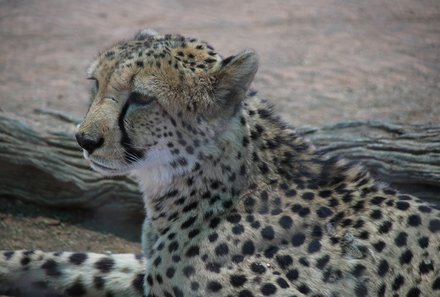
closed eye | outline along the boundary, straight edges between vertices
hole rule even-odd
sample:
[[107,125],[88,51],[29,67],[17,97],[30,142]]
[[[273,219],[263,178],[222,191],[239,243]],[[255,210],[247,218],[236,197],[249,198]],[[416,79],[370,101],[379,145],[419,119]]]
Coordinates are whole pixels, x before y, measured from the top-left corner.
[[137,92],[131,92],[127,100],[127,104],[147,105],[151,103],[156,98],[153,96],[149,96],[141,94]]

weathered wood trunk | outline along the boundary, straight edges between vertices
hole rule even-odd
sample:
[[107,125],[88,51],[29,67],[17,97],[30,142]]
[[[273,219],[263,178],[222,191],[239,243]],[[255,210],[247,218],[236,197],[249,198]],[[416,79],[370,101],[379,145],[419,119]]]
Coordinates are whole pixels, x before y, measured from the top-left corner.
[[[92,171],[82,156],[82,152],[74,138],[75,125],[79,121],[59,112],[49,111],[39,112],[45,114],[37,120],[24,119],[7,113],[0,113],[0,195],[16,198],[46,206],[62,208],[72,207],[90,209],[101,207],[117,208],[126,211],[141,212],[143,208],[140,194],[134,181],[127,177],[107,179]],[[319,128],[302,128],[297,131],[308,138],[322,150],[334,155],[340,155],[348,159],[360,161],[373,172],[375,176],[397,188],[431,201],[440,202],[440,147],[440,126],[420,125],[400,125],[377,122],[347,122]]]
[[428,201],[440,204],[440,126],[428,125],[403,125],[372,121],[358,122],[344,122],[319,128],[302,128],[297,130],[303,135],[314,143],[322,151],[327,152],[331,155],[338,155],[351,160],[360,161],[378,179],[403,192],[409,193]]

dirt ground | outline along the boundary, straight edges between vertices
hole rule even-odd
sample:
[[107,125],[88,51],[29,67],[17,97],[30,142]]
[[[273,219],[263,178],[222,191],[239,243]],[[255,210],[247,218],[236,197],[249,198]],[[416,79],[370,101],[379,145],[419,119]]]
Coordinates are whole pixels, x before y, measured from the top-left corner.
[[[212,1],[192,0],[100,0],[96,1],[76,0],[0,0],[0,109],[27,116],[36,108],[49,108],[67,111],[79,117],[87,110],[89,82],[85,81],[85,69],[98,51],[118,40],[130,37],[139,29],[149,27],[163,33],[179,33],[209,41],[225,57],[246,48],[253,48],[260,55],[260,68],[253,86],[261,96],[273,99],[285,119],[297,126],[317,125],[355,119],[377,119],[407,123],[440,123],[440,2],[436,0],[374,0],[364,1],[342,0]],[[104,226],[115,224],[110,214],[96,222],[93,215],[81,212],[45,210],[31,205],[26,205],[7,197],[0,197],[0,249],[35,248],[50,250],[83,250],[123,252],[139,250],[138,237],[140,222],[124,225],[125,232],[108,231]]]

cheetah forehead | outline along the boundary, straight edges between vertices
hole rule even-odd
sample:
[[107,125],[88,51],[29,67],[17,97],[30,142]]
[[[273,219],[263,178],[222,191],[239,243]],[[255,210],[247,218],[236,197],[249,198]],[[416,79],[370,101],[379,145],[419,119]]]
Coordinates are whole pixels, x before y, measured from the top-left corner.
[[92,63],[87,72],[89,77],[95,77],[100,73],[107,73],[110,68],[122,70],[132,70],[135,72],[147,67],[158,68],[169,65],[178,72],[187,75],[202,73],[209,73],[219,68],[223,59],[215,50],[212,46],[205,42],[194,38],[190,38],[179,35],[175,35],[169,34],[165,35],[151,34],[146,37],[142,35],[143,30],[131,40],[121,41],[100,53],[95,61]]

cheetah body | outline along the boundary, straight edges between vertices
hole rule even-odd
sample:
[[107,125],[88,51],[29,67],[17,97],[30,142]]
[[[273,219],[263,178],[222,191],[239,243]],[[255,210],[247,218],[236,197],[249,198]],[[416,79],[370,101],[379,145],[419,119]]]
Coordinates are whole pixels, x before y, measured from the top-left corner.
[[[382,186],[358,165],[317,153],[314,147],[281,121],[272,111],[271,105],[247,90],[258,67],[254,52],[249,51],[224,59],[206,43],[174,35],[159,36],[144,30],[133,40],[122,42],[101,53],[88,72],[98,82],[92,94],[93,102],[77,134],[78,140],[94,169],[108,175],[131,174],[137,179],[144,194],[146,217],[142,232],[144,258],[119,259],[118,255],[85,256],[84,263],[71,263],[76,254],[58,255],[36,252],[31,255],[20,252],[8,256],[17,262],[26,257],[40,269],[51,260],[66,265],[54,264],[56,272],[43,268],[44,280],[50,284],[58,277],[57,290],[72,296],[238,296],[242,297],[259,296],[440,296],[440,212],[434,207],[413,197]],[[62,270],[71,265],[81,272],[72,277],[72,269]],[[114,272],[127,277],[122,282]],[[97,265],[98,261],[107,262],[107,266]],[[75,295],[75,286],[83,288]],[[102,281],[96,284],[96,277]]]

